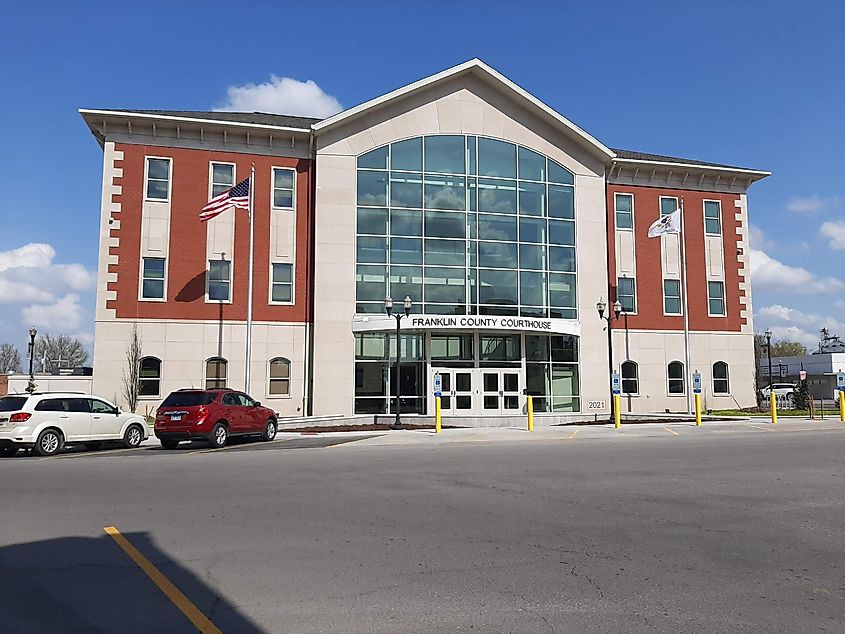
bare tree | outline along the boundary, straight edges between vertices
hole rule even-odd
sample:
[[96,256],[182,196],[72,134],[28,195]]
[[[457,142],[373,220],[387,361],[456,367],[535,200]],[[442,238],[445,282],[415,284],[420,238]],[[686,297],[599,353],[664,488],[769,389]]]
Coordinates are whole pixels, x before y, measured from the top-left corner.
[[125,352],[126,366],[123,371],[123,396],[127,404],[128,409],[134,414],[137,407],[139,395],[139,385],[140,363],[142,352],[142,343],[137,324],[135,323]]
[[61,367],[68,368],[83,366],[88,362],[88,353],[81,342],[77,339],[68,335],[53,336],[46,332],[38,335],[35,341],[34,354],[34,361],[43,363],[43,370],[49,372]]
[[8,374],[22,371],[20,355],[18,349],[11,344],[5,343],[0,344],[0,374]]

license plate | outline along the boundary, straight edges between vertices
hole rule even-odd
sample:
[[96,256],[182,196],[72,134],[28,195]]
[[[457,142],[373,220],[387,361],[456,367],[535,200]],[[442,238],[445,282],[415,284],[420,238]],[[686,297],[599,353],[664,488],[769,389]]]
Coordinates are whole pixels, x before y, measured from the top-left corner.
[[182,419],[182,415],[172,415],[171,417],[171,421],[178,421]]

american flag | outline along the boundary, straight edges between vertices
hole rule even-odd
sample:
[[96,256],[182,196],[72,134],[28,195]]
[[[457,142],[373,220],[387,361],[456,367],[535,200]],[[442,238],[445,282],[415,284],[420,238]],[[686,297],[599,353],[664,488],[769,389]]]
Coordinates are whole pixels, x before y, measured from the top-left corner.
[[199,215],[201,221],[206,221],[219,215],[232,206],[238,208],[249,210],[249,201],[250,179],[247,178],[226,191],[211,199],[205,207],[203,207]]

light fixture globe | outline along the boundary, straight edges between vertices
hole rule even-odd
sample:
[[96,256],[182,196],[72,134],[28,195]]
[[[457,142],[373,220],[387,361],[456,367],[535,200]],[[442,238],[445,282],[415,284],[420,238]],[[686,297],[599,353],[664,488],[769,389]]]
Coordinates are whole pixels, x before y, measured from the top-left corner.
[[403,305],[404,311],[406,316],[409,316],[412,306],[412,301],[410,297],[407,294],[403,301]]
[[391,297],[387,297],[384,302],[385,309],[388,316],[392,315],[393,305],[393,301]]
[[33,340],[37,334],[37,331],[34,325],[30,328],[29,333],[30,336]]
[[604,318],[604,312],[606,308],[606,305],[602,299],[601,299],[596,303],[596,308],[600,318]]
[[617,319],[623,311],[622,303],[618,300],[616,300],[613,305],[613,310],[616,317]]

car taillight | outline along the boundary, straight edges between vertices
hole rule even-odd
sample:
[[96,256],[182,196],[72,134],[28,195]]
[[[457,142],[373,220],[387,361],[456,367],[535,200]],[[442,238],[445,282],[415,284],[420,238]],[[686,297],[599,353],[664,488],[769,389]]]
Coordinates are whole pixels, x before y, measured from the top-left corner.
[[9,421],[12,423],[19,422],[25,422],[31,417],[31,413],[25,412],[18,412],[20,413],[15,413],[11,415]]

